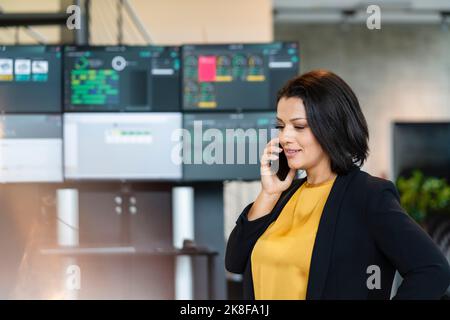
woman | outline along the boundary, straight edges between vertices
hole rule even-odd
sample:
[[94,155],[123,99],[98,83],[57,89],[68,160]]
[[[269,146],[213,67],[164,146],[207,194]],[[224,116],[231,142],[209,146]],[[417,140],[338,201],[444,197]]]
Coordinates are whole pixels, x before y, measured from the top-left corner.
[[[228,241],[226,253],[226,269],[232,273],[244,273],[244,299],[389,299],[396,269],[404,279],[394,299],[440,299],[450,284],[450,268],[445,258],[425,232],[404,212],[399,203],[399,196],[392,182],[372,176],[360,169],[368,154],[368,128],[357,99],[350,87],[338,76],[328,71],[318,70],[310,72],[292,80],[278,93],[277,117],[279,136],[268,143],[261,158],[261,190],[256,200],[245,208],[239,217]],[[282,156],[287,158],[287,175],[283,176],[279,174],[283,166]],[[294,179],[298,169],[306,170],[307,178]],[[281,166],[277,175],[273,174],[274,164]]]

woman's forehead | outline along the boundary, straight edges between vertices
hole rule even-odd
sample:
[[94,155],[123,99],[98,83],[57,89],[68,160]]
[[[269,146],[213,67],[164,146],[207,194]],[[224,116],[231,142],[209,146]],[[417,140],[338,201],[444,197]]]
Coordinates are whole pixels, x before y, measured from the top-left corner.
[[277,118],[278,118],[284,121],[290,121],[293,119],[301,118],[306,119],[306,114],[303,102],[300,98],[294,97],[289,98],[281,98],[278,103],[277,110]]

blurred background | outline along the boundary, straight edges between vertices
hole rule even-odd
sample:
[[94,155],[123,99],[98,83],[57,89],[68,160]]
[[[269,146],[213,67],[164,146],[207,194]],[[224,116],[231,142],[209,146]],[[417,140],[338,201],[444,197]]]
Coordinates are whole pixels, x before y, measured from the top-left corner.
[[[194,121],[202,120],[204,128],[225,129],[271,128],[276,109],[275,93],[289,78],[317,68],[329,69],[343,78],[355,91],[367,120],[370,134],[370,155],[363,168],[368,173],[394,181],[399,189],[403,207],[433,238],[450,261],[450,2],[445,0],[336,1],[316,0],[164,0],[39,0],[0,0],[0,238],[0,299],[239,299],[241,295],[241,277],[224,271],[224,255],[227,238],[243,208],[256,198],[260,188],[257,164],[232,165],[174,164],[171,158],[174,143],[169,137],[178,127],[193,132]],[[379,7],[380,28],[371,28],[368,21],[377,15],[371,5]],[[261,139],[251,138],[235,142],[248,147],[259,144]],[[183,144],[193,157],[206,147]]]

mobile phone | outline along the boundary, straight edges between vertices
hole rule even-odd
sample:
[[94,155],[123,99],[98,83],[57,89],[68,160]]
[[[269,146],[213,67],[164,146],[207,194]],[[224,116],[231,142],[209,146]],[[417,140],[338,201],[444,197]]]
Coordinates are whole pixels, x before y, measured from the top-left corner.
[[[286,156],[283,150],[278,154],[279,156],[278,160],[272,162],[271,168],[275,171],[277,175],[280,180],[285,180],[290,170]],[[279,144],[280,149],[281,148],[281,144]]]

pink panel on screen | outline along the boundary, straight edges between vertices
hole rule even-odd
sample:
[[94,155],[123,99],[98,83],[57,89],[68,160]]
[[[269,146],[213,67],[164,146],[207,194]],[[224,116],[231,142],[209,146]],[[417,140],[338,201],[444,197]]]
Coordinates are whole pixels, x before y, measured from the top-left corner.
[[198,76],[199,82],[208,82],[215,81],[216,71],[216,57],[214,56],[199,56],[198,65]]

